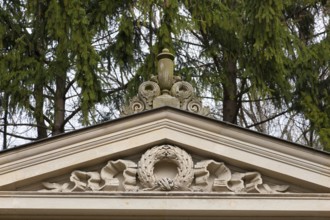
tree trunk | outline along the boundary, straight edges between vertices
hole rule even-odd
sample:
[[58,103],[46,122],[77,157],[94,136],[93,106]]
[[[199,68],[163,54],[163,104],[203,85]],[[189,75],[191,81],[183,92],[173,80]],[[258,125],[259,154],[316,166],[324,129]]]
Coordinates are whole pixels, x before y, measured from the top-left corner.
[[235,59],[230,56],[229,55],[223,64],[223,67],[225,71],[225,79],[223,83],[222,84],[224,93],[222,94],[224,95],[223,102],[223,120],[234,124],[237,124],[237,118],[239,110],[239,104],[237,98],[237,84],[236,80],[237,76],[236,59]]
[[36,83],[34,93],[36,104],[34,112],[34,116],[36,120],[37,126],[37,138],[39,139],[46,138],[47,136],[47,127],[44,120],[43,110],[44,106],[43,87],[41,84],[42,83]]
[[[44,75],[44,71],[43,67],[39,67],[34,71],[38,71],[38,75],[34,87],[34,97],[36,102],[35,106],[34,115],[37,125],[37,139],[47,138],[47,127],[45,123],[44,116],[44,86],[45,80]],[[35,22],[35,30],[33,34],[34,51],[34,55],[38,61],[44,59],[45,43],[45,16],[44,12],[45,6],[42,1],[38,1],[38,7],[36,12],[37,18]]]
[[7,149],[7,134],[8,118],[8,96],[5,92],[3,101],[2,106],[4,109],[4,114],[3,121],[4,125],[3,132],[3,142],[2,147],[3,145],[2,149],[4,150]]
[[64,72],[56,77],[56,83],[55,102],[54,123],[52,131],[52,135],[56,135],[62,133],[64,133],[65,117],[65,85],[66,73]]

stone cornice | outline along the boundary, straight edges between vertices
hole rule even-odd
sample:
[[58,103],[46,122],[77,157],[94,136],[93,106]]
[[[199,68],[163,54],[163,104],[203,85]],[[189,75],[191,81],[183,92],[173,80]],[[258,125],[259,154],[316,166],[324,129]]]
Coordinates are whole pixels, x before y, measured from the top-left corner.
[[47,141],[40,142],[25,148],[10,151],[0,155],[0,175],[4,178],[0,178],[0,188],[9,188],[21,186],[20,182],[31,179],[30,183],[43,179],[50,175],[57,175],[64,174],[65,170],[77,168],[82,165],[87,166],[106,161],[109,157],[128,156],[146,149],[154,145],[167,143],[179,145],[190,151],[203,155],[209,155],[219,158],[223,161],[247,169],[257,170],[272,177],[286,180],[293,183],[299,180],[308,187],[323,191],[330,191],[330,160],[327,154],[316,152],[285,142],[216,121],[170,108],[162,108],[120,119],[113,122],[97,126]]
[[129,215],[134,217],[151,216],[166,216],[167,218],[181,215],[190,216],[194,216],[198,218],[205,217],[217,217],[222,216],[227,217],[234,216],[240,218],[258,215],[260,217],[277,217],[282,219],[285,217],[297,217],[300,219],[325,219],[330,216],[329,202],[330,198],[330,194],[289,194],[271,195],[249,194],[238,194],[196,193],[190,194],[177,192],[165,193],[161,192],[131,193],[50,193],[12,192],[0,192],[0,217],[15,218],[31,217],[45,219],[50,216],[72,217],[69,219],[76,217],[91,216],[95,219],[108,216],[112,216],[124,217]]

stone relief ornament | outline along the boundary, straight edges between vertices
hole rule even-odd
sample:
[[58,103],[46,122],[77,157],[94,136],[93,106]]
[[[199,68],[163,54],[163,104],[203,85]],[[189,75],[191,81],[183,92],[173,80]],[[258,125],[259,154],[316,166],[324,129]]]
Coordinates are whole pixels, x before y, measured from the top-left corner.
[[138,92],[140,98],[141,96],[143,100],[147,109],[151,109],[152,107],[152,103],[154,98],[160,95],[161,93],[159,85],[155,82],[149,81],[145,81],[147,82],[143,82],[139,87],[139,91]]
[[[199,162],[195,164],[194,169],[195,167],[195,184],[194,189],[197,191],[228,191],[226,183],[231,180],[231,173],[229,169],[223,164],[225,163],[220,163],[213,160],[205,160]],[[209,180],[213,177],[214,180],[212,181]]]
[[[284,192],[290,187],[287,185],[277,185],[271,186],[267,184],[263,183],[263,181],[260,173],[256,172],[248,172],[244,173],[232,172],[230,170],[224,163],[220,163],[213,160],[205,160],[195,164],[195,184],[194,189],[198,191],[209,191],[224,192],[247,193],[275,193]],[[213,176],[213,178],[209,177]]]
[[160,95],[160,89],[159,85],[155,82],[151,81],[147,81],[142,83],[139,87],[138,91],[138,95],[134,97],[130,100],[130,104],[122,109],[121,115],[128,115],[137,113],[145,110],[149,110],[153,108],[153,101],[156,97]]
[[179,76],[174,76],[173,73],[174,61],[173,63],[174,58],[173,54],[169,53],[168,49],[164,49],[157,57],[158,61],[158,76],[154,76],[148,81],[144,82],[139,86],[138,93],[134,98],[130,100],[128,105],[124,106],[121,112],[121,116],[124,116],[134,114],[143,111],[164,106],[170,106],[205,116],[210,116],[210,111],[208,107],[203,107],[202,102],[195,96],[193,88],[191,84],[185,81],[182,81]]
[[[103,167],[100,172],[95,172],[73,171],[70,177],[70,182],[62,184],[45,182],[43,184],[48,191],[61,192],[84,191],[117,191],[120,185],[122,184],[125,191],[136,191],[138,188],[136,182],[136,178],[137,166],[135,162],[127,160],[118,160],[114,161],[109,161],[106,166]],[[121,174],[124,176],[122,183],[121,184],[119,180],[119,179],[115,177]]]
[[137,97],[133,97],[133,99],[131,99],[130,104],[129,106],[125,107],[124,111],[128,114],[134,114],[145,110],[146,109],[145,104],[144,102]]
[[[148,191],[153,190],[167,191],[176,190],[188,190],[192,182],[194,177],[193,162],[191,156],[183,150],[175,146],[167,145],[162,145],[150,149],[145,153],[142,156],[138,164],[138,177],[144,190]],[[167,177],[162,178],[158,178],[154,173],[154,169],[156,164],[163,162],[171,163],[175,164],[177,168],[177,172],[176,176],[172,179]]]
[[160,145],[152,148],[143,153],[141,157],[137,163],[130,160],[122,160],[110,161],[99,171],[88,172],[76,170],[72,172],[69,181],[61,184],[45,182],[42,184],[45,188],[41,191],[65,192],[80,191],[186,191],[234,193],[282,193],[288,191],[289,185],[280,185],[265,183],[260,173],[256,172],[234,172],[223,163],[212,160],[204,160],[194,163],[191,155],[184,150],[176,146],[170,145]]

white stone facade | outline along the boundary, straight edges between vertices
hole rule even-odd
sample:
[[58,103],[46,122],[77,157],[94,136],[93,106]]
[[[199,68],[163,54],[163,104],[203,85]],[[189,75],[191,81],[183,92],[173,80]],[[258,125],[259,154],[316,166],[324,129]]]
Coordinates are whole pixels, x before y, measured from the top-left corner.
[[162,107],[63,135],[58,136],[0,153],[0,219],[134,219],[138,218],[153,219],[226,219],[330,219],[330,158],[329,154],[284,141],[195,114],[169,107]]

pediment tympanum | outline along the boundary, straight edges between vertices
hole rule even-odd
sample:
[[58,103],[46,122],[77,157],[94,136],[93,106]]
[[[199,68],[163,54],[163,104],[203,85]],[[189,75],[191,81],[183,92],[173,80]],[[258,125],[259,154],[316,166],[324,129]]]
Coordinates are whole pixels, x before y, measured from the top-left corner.
[[[239,192],[231,186],[233,179],[244,178],[244,183],[240,180],[242,184],[248,185],[247,179],[254,178],[250,173],[256,172],[260,174],[259,181],[259,191],[262,184],[268,184],[268,179],[275,180],[274,185],[291,185],[286,192],[293,189],[292,185],[297,185],[306,190],[293,190],[297,192],[315,192],[322,193],[330,191],[330,173],[328,155],[265,136],[214,120],[168,107],[163,107],[131,116],[76,132],[53,138],[0,154],[0,191],[17,191],[42,182],[47,182],[61,184],[73,185],[69,175],[65,181],[52,181],[58,177],[70,174],[74,171],[91,172],[97,171],[88,168],[103,164],[98,170],[101,179],[101,170],[110,160],[114,167],[128,166],[117,160],[130,160],[131,156],[138,155],[137,159],[132,160],[136,165],[138,191],[142,191],[146,188],[153,188],[154,185],[143,186],[139,177],[143,176],[143,171],[138,169],[139,160],[156,146],[169,145],[175,146],[193,157],[193,180],[187,191],[196,190],[206,183],[197,183],[203,178],[198,178],[198,172],[207,173],[201,166],[206,166],[210,169],[217,169],[214,167],[227,167],[230,172],[230,180],[226,180],[224,188],[230,192]],[[216,185],[224,179],[216,178],[211,172],[210,178],[216,180],[211,183],[207,182],[206,192],[219,192],[221,187]],[[48,188],[42,187],[31,187],[32,192]],[[166,164],[173,170],[177,170],[179,166],[174,167],[173,162]],[[162,163],[158,162],[154,169],[158,169]],[[102,181],[98,183],[98,188],[102,186]],[[170,182],[163,182],[165,187]],[[79,177],[86,174],[78,173]],[[242,191],[249,191],[246,187]]]
[[255,171],[245,172],[239,172],[232,170],[223,162],[205,158],[197,160],[192,158],[192,155],[188,153],[183,149],[177,146],[165,144],[150,148],[141,155],[137,161],[123,159],[111,160],[109,161],[97,171],[90,171],[76,170],[72,172],[68,180],[63,183],[49,182],[43,182],[44,188],[40,191],[66,192],[79,191],[132,191],[136,192],[143,191],[177,191],[200,192],[250,193],[279,193],[288,192],[289,185],[280,185],[265,183],[261,174]]
[[178,219],[183,216],[193,216],[197,219],[222,218],[233,214],[240,219],[252,219],[247,216],[279,217],[287,216],[290,220],[292,216],[306,220],[311,218],[322,219],[329,217],[330,163],[328,154],[307,149],[297,145],[269,137],[208,118],[168,107],[162,107],[71,133],[52,138],[9,151],[0,154],[0,217],[6,219],[23,219],[27,216],[31,219],[63,219],[103,219],[115,216],[145,219],[145,216],[157,216]]

